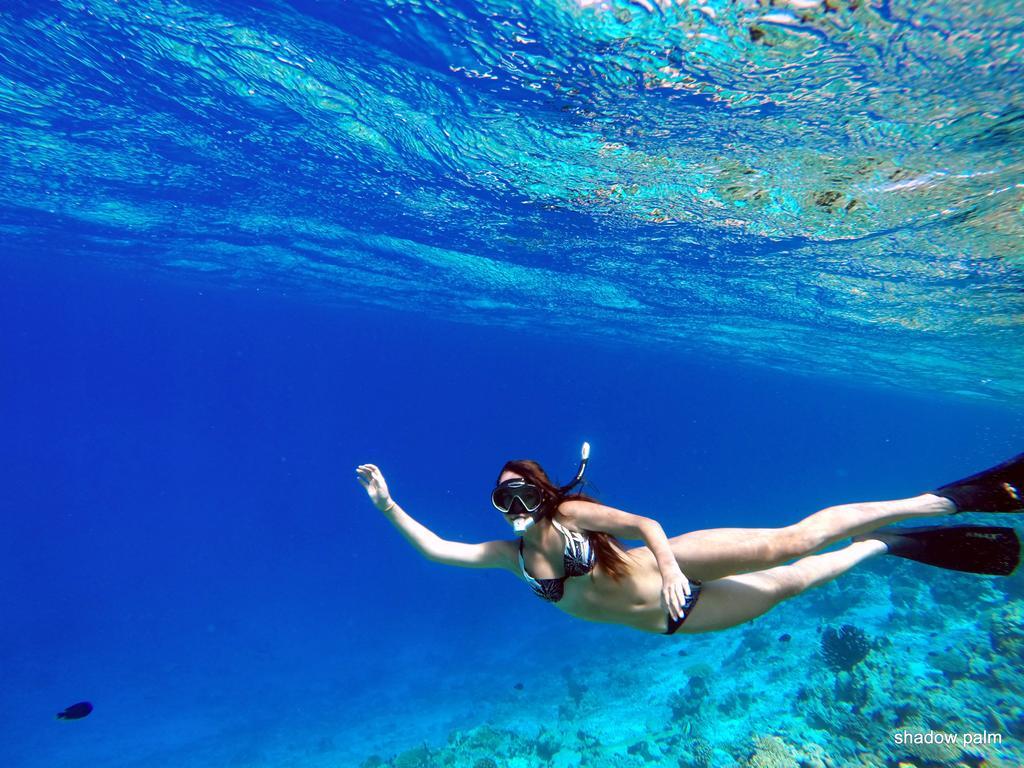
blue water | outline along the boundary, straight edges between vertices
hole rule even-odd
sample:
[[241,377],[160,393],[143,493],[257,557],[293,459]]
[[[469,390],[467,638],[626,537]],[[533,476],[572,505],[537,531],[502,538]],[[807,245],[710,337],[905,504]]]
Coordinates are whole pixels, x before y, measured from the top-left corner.
[[[877,562],[729,633],[668,639],[569,619],[503,573],[449,569],[422,561],[366,500],[353,468],[374,461],[409,513],[444,537],[473,542],[507,535],[487,496],[504,460],[531,456],[568,481],[584,439],[593,445],[592,490],[609,504],[658,519],[669,534],[708,527],[784,525],[828,504],[913,495],[1022,451],[1024,374],[1019,4],[856,3],[765,8],[711,3],[690,7],[609,0],[606,4],[532,3],[9,3],[0,12],[0,570],[0,759],[10,766],[281,766],[474,765],[487,754],[499,765],[698,765],[707,743],[713,766],[749,766],[772,735],[807,764],[951,764],[969,757],[895,751],[890,736],[899,726],[1000,733],[1002,744],[972,754],[1014,765],[1024,759],[1023,577],[992,581],[899,562]],[[864,664],[839,674],[822,662],[820,630],[851,622],[877,643]],[[712,681],[700,714],[679,720],[670,702],[699,679]],[[87,698],[97,709],[82,722],[55,722],[56,711]]]

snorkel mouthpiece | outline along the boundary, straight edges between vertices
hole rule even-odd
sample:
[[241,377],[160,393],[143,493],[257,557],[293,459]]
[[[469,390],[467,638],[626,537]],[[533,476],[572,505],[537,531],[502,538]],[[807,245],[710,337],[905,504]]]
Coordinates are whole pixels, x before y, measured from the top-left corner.
[[532,516],[525,518],[518,518],[513,521],[513,531],[518,536],[522,536],[537,522],[536,517]]

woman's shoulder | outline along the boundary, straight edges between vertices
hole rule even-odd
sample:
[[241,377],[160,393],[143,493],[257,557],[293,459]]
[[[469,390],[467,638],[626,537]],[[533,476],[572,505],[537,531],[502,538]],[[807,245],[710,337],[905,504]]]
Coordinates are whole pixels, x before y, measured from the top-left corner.
[[591,502],[580,499],[568,499],[560,504],[552,518],[553,523],[564,530],[583,535],[588,535],[589,528],[584,523],[588,509],[596,506]]
[[578,524],[581,514],[585,514],[588,509],[597,506],[592,502],[581,499],[570,498],[563,501],[559,504],[553,519],[568,527],[578,528]]

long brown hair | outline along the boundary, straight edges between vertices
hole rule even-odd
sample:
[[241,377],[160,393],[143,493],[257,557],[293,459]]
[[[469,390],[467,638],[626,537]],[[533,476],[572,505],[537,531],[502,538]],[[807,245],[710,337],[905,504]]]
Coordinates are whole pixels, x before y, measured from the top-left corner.
[[[505,463],[499,475],[499,481],[502,474],[509,472],[519,475],[542,490],[545,498],[542,511],[544,517],[551,518],[562,502],[570,500],[583,500],[597,503],[597,500],[581,492],[564,493],[550,479],[540,464],[532,460],[512,460]],[[588,531],[598,561],[604,570],[616,581],[620,580],[627,572],[631,564],[624,554],[624,548],[617,538],[606,532],[598,531]]]

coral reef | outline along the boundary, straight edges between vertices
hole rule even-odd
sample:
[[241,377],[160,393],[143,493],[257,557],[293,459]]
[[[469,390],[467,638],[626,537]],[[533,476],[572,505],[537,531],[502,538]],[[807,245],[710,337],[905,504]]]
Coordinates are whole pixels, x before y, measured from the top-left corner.
[[997,607],[991,614],[988,621],[989,636],[993,650],[1002,656],[1011,658],[1019,662],[1024,661],[1024,603],[1014,602]]
[[750,753],[746,760],[743,764],[745,768],[798,768],[798,763],[795,754],[782,739],[776,736],[755,736],[752,741]]
[[388,764],[390,768],[431,768],[441,763],[435,760],[432,751],[425,745],[423,745],[399,754]]
[[[900,762],[909,762],[916,766],[949,766],[956,765],[964,754],[960,744],[941,741],[933,742],[910,740],[902,744],[893,745],[892,752],[894,758]],[[924,735],[930,732],[922,723],[916,728],[907,729],[911,735]]]
[[712,746],[705,738],[699,736],[694,738],[690,745],[690,749],[692,756],[692,765],[696,768],[709,768],[713,765],[714,753]]
[[[849,624],[824,627],[812,604],[794,602],[740,632],[686,638],[685,646],[640,643],[610,660],[607,668],[589,668],[585,678],[567,670],[547,688],[538,680],[511,694],[491,722],[516,722],[516,730],[485,726],[451,733],[444,748],[421,747],[387,758],[366,759],[363,768],[409,768],[427,764],[441,768],[640,768],[674,768],[847,768],[969,766],[1024,766],[1024,669],[1020,663],[1024,609],[1018,602],[997,603],[998,589],[981,609],[935,607],[926,588],[897,580],[904,605],[866,601],[861,613],[854,613]],[[998,734],[1003,741],[974,747],[955,742],[894,742],[896,733]],[[829,602],[842,604],[846,594],[831,585],[821,590]]]
[[933,652],[929,654],[929,659],[933,667],[944,675],[950,682],[967,677],[970,673],[970,659],[964,655],[947,650],[942,652]]
[[588,690],[588,686],[580,680],[579,675],[572,670],[568,665],[561,668],[561,674],[566,683],[566,688],[569,694],[571,700],[575,706],[579,706],[582,700],[583,696]]
[[837,677],[834,687],[835,698],[852,706],[856,710],[861,709],[870,702],[870,684],[867,675],[859,674],[857,669],[851,669],[849,674]]
[[871,649],[871,644],[866,635],[862,630],[849,624],[845,624],[837,630],[831,627],[826,628],[822,635],[821,642],[821,652],[828,667],[834,671],[849,671],[866,658]]
[[546,762],[550,761],[561,748],[561,742],[558,736],[546,729],[542,729],[537,738],[535,744],[535,753],[540,760]]
[[672,719],[677,722],[698,715],[705,700],[709,694],[708,681],[704,670],[695,668],[684,687],[680,688],[670,699],[668,703],[672,713]]

